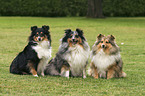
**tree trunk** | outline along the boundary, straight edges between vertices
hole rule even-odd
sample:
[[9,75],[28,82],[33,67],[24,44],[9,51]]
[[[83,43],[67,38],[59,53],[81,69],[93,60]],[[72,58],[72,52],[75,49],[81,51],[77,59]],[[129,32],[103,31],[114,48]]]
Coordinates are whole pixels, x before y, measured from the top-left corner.
[[104,18],[102,10],[102,0],[88,0],[88,8],[87,17],[96,18]]

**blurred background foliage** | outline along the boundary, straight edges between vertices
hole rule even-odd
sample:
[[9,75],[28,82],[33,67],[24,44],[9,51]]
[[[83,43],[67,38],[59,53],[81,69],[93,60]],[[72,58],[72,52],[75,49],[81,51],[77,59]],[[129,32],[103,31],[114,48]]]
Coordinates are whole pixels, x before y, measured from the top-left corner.
[[[33,16],[52,17],[57,17],[74,16],[86,16],[88,7],[88,0],[0,0],[0,16]],[[102,4],[103,6],[103,12],[104,16],[113,17],[123,17],[121,16],[130,17],[141,16],[145,16],[145,0],[103,0]]]

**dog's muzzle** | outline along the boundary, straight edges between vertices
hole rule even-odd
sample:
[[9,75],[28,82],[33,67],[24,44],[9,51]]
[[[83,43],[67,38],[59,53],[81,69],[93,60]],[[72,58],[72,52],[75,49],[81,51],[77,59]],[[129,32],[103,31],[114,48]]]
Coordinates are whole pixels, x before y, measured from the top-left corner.
[[105,48],[105,45],[103,44],[100,46],[103,48]]
[[41,37],[38,37],[37,40],[40,41],[42,40]]

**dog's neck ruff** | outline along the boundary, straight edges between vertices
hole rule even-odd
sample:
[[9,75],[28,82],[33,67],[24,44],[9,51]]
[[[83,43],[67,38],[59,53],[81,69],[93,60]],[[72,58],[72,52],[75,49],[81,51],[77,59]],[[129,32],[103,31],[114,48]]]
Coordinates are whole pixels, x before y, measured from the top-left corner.
[[39,59],[45,58],[48,59],[51,57],[51,50],[50,41],[40,41],[42,42],[38,42],[36,46],[32,46],[32,47],[36,52]]
[[75,76],[82,76],[82,71],[84,67],[85,69],[85,65],[86,66],[89,55],[89,48],[88,46],[88,50],[85,50],[82,46],[78,45],[74,45],[76,46],[70,47],[68,49],[69,51],[70,52],[65,55],[65,59],[67,60],[70,65],[70,69],[74,77]]
[[106,69],[111,65],[115,64],[117,60],[118,61],[121,57],[121,56],[119,52],[113,55],[109,55],[105,53],[104,52],[102,49],[95,55],[93,55],[92,61],[94,64],[96,68],[97,66],[98,73],[103,73],[108,70]]

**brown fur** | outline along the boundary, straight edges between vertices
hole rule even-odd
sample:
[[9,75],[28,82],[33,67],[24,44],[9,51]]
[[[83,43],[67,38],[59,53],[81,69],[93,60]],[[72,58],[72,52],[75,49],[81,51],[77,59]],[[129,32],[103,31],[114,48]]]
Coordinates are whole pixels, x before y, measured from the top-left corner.
[[36,75],[37,75],[37,71],[35,70],[33,62],[32,63],[29,59],[28,64],[29,65],[27,65],[29,69],[33,76]]
[[[118,51],[119,53],[119,48],[115,42],[114,39],[116,38],[112,35],[105,36],[101,34],[100,33],[97,37],[96,43],[93,45],[92,50],[92,56],[94,56],[98,54],[99,51],[100,53],[101,48],[105,54],[108,55],[112,55],[119,54]],[[120,59],[115,62],[116,63],[109,65],[111,66],[108,66],[106,73],[106,77],[104,78],[111,79],[109,78],[120,77],[126,77],[126,72],[125,74],[122,70],[123,64],[121,57]],[[98,74],[98,70],[97,66],[95,66],[94,62],[91,62],[90,65],[91,70],[90,71],[90,75],[91,75],[96,79],[98,79],[100,76],[99,72]]]
[[61,74],[64,70],[65,71],[69,70],[69,67],[65,65],[63,65],[61,69]]
[[[74,38],[79,42],[75,43],[79,45],[82,47],[84,47],[82,45],[82,41],[80,37],[78,38]],[[72,40],[72,38],[68,38],[67,42],[68,42],[70,47],[74,46],[73,45]]]

